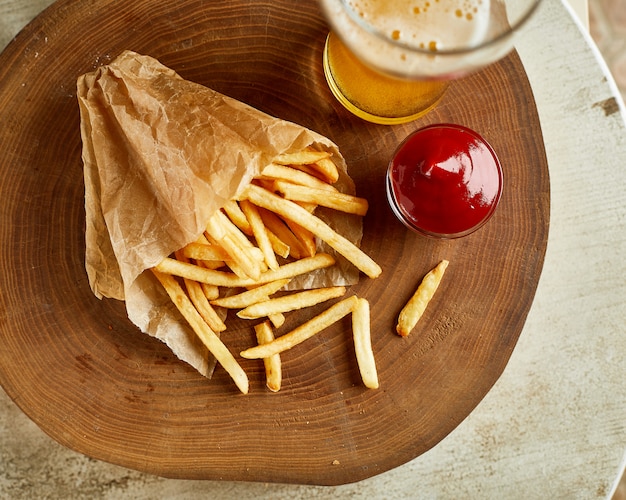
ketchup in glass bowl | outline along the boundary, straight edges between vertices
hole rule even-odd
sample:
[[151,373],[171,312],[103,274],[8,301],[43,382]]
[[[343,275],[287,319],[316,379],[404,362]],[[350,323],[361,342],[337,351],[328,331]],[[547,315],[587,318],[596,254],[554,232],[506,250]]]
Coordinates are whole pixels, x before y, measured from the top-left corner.
[[501,165],[493,149],[479,134],[463,126],[452,124],[438,124],[425,127],[414,132],[403,141],[394,154],[388,168],[386,185],[388,201],[395,215],[409,228],[423,235],[441,238],[456,238],[470,234],[485,224],[495,211],[501,196],[503,182]]

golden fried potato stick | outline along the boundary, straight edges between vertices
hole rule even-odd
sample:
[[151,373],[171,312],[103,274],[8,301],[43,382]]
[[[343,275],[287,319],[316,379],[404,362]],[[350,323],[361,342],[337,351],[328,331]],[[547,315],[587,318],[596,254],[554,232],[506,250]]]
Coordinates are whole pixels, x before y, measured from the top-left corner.
[[203,283],[227,287],[245,287],[258,285],[281,279],[290,278],[318,269],[329,267],[335,264],[335,260],[330,254],[319,253],[314,256],[291,262],[280,266],[278,270],[269,270],[261,274],[260,279],[241,278],[232,273],[208,269],[189,263],[184,263],[168,257],[162,260],[155,268],[160,272],[194,280]]
[[317,204],[304,202],[296,202],[298,205],[305,209],[310,213],[313,213],[317,207]]
[[370,312],[369,301],[360,297],[352,312],[352,322],[354,343],[357,362],[363,383],[367,388],[377,389],[379,384],[374,355],[372,350],[370,326]]
[[242,309],[259,302],[266,300],[268,300],[269,296],[275,293],[289,283],[290,279],[282,279],[264,284],[245,291],[238,294],[219,298],[211,301],[212,305],[218,306],[231,309]]
[[331,299],[343,296],[346,292],[345,286],[333,286],[335,287],[319,288],[297,292],[270,299],[252,304],[238,312],[237,316],[243,319],[255,319],[280,313],[284,313],[313,306]]
[[332,184],[336,182],[339,177],[339,173],[336,164],[329,158],[319,160],[310,166],[316,171],[328,182]]
[[270,321],[275,328],[279,328],[284,324],[285,320],[285,316],[281,313],[276,313],[278,314],[273,314],[269,316],[268,317]]
[[419,286],[414,294],[401,311],[398,318],[398,322],[396,327],[397,333],[401,336],[408,336],[418,322],[437,289],[440,283],[449,262],[443,259],[436,267],[426,274]]
[[297,165],[312,164],[330,157],[330,153],[326,151],[316,151],[308,148],[299,152],[287,153],[277,156],[272,162],[283,165]]
[[223,262],[227,260],[231,260],[231,258],[225,250],[221,246],[208,243],[192,242],[182,248],[182,255],[188,258],[196,260]]
[[[284,279],[249,288],[246,292],[222,298],[214,297],[212,300],[213,305],[220,306],[229,309],[241,309],[258,302],[269,300],[269,296],[273,294],[288,283],[291,279]],[[267,316],[275,328],[278,328],[284,324],[285,318],[282,313],[278,313]]]
[[220,288],[215,285],[211,285],[204,283],[200,283],[200,285],[206,298],[210,301],[215,299],[219,297],[219,289]]
[[258,186],[250,184],[242,194],[242,199],[248,199],[258,206],[276,213],[285,218],[293,220],[310,231],[351,262],[359,269],[371,278],[376,278],[381,274],[382,270],[379,265],[355,245],[318,218],[293,202],[285,199]]
[[[278,353],[263,359],[266,376],[266,385],[271,392],[277,392],[281,389],[282,375],[282,368],[280,356]],[[268,343],[274,340],[272,329],[268,321],[264,321],[254,327],[258,343],[261,345]]]
[[337,191],[333,192],[329,192],[325,190],[308,186],[304,186],[278,180],[274,184],[277,191],[283,194],[285,198],[293,201],[311,203],[343,212],[362,216],[366,215],[368,208],[368,203],[366,199],[354,196]]
[[232,200],[228,200],[222,208],[230,220],[246,235],[251,236],[253,233],[248,219],[237,202],[238,201]]
[[243,358],[252,359],[262,359],[285,351],[292,348],[315,335],[352,312],[355,305],[358,300],[357,296],[351,296],[336,303],[318,315],[291,331],[266,344],[260,345],[244,350],[240,354]]
[[231,377],[239,389],[243,394],[247,394],[249,387],[248,377],[230,352],[216,334],[211,329],[202,318],[191,302],[186,294],[175,278],[170,275],[162,273],[155,269],[151,269],[155,276],[165,289],[170,298],[180,312],[196,334],[207,348],[214,356]]
[[290,247],[271,231],[266,227],[266,231],[274,252],[277,255],[286,259],[290,253]]
[[337,192],[336,188],[330,184],[322,180],[315,176],[303,171],[289,166],[272,163],[262,170],[261,175],[265,178],[287,181],[294,184],[308,186],[333,192]]

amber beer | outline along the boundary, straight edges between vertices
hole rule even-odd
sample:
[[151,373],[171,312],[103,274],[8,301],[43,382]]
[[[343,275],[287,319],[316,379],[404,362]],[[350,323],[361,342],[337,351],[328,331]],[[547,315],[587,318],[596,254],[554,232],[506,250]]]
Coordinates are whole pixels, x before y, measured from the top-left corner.
[[401,123],[415,119],[431,110],[440,100],[450,82],[441,80],[412,80],[393,77],[374,70],[355,57],[335,34],[331,33],[327,40],[324,55],[324,71],[331,91],[341,104],[355,115],[372,122],[384,124],[392,124]]
[[492,0],[457,0],[435,1],[407,0],[320,0],[332,28],[324,52],[324,69],[326,78],[335,97],[349,110],[364,119],[378,123],[392,124],[412,120],[429,111],[442,97],[451,79],[460,75],[459,71],[473,64],[471,58],[480,59],[472,53],[474,47],[481,45],[488,33]]

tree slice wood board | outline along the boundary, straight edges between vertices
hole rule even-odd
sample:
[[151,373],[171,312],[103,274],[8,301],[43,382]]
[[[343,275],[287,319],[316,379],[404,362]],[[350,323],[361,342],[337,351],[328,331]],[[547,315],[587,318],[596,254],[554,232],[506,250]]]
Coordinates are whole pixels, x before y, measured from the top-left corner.
[[[376,126],[352,117],[333,99],[323,78],[322,51],[328,28],[315,2],[285,0],[261,1],[139,0],[132,2],[62,0],[48,8],[16,37],[0,57],[0,168],[1,216],[0,383],[21,409],[50,436],[67,447],[97,459],[167,477],[332,485],[353,482],[390,470],[430,450],[464,420],[497,381],[514,349],[533,299],[543,263],[549,224],[549,176],[539,121],[530,86],[517,53],[478,73],[453,83],[437,109],[410,125]],[[364,277],[350,291],[371,301],[372,335],[381,386],[377,391],[363,388],[355,361],[349,320],[343,321],[283,355],[284,377],[283,389],[274,395],[265,388],[263,368],[258,361],[241,361],[251,380],[251,394],[241,395],[222,369],[209,381],[174,356],[164,344],[138,331],[128,320],[122,302],[96,299],[90,292],[84,267],[84,189],[75,83],[78,76],[112,60],[126,48],[152,56],[187,77],[278,117],[304,125],[336,141],[346,159],[360,195],[370,200],[362,248],[383,267],[383,275],[374,281]],[[493,145],[503,163],[505,186],[499,209],[487,225],[468,237],[449,241],[427,239],[410,233],[393,217],[385,198],[384,176],[392,151],[407,134],[423,125],[450,121],[475,129]],[[393,332],[398,313],[425,273],[444,257],[451,262],[439,290],[413,334],[402,339]],[[224,339],[235,354],[253,341],[250,324],[234,321]],[[316,311],[290,315],[292,325]]]

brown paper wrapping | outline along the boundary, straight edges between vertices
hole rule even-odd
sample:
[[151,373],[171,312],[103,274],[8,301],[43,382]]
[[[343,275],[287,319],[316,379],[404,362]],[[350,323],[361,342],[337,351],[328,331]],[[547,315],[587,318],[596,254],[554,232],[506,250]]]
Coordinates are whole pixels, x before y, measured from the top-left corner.
[[[77,93],[80,108],[85,187],[86,231],[86,268],[91,288],[96,296],[125,300],[129,319],[143,331],[164,341],[179,357],[207,376],[207,353],[171,304],[167,296],[147,270],[178,249],[195,240],[204,230],[209,217],[227,201],[235,196],[279,154],[301,150],[308,146],[330,151],[341,172],[337,187],[344,192],[355,192],[339,149],[326,138],[296,124],[277,119],[201,85],[185,80],[153,58],[126,51],[110,64],[78,78]],[[339,257],[339,264],[329,272],[316,273],[293,285],[302,288],[340,284],[350,285],[358,281],[358,272]],[[318,214],[345,236],[358,243],[361,237],[361,219],[322,211]]]

